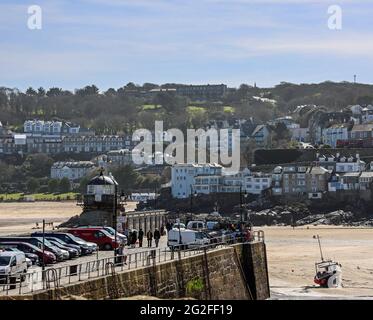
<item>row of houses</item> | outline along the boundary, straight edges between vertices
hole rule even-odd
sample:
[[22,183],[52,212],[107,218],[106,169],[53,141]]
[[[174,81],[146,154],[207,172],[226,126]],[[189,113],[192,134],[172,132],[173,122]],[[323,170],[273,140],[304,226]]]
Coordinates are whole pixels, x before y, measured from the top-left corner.
[[99,153],[108,152],[113,150],[126,149],[132,149],[134,145],[131,137],[118,135],[99,135],[77,136],[60,136],[44,135],[38,136],[22,134],[15,134],[2,137],[0,137],[0,154],[8,155],[13,154],[46,153],[44,154],[73,153]]
[[211,164],[176,164],[172,166],[171,173],[171,193],[174,198],[187,198],[194,194],[228,193],[243,192],[255,194],[261,194],[263,190],[269,189],[271,186],[271,175],[268,174],[252,172],[247,168],[231,176],[221,165],[215,163]]
[[171,174],[171,193],[174,198],[187,198],[194,194],[232,193],[243,192],[254,194],[262,194],[264,190],[269,192],[274,196],[305,196],[311,199],[320,199],[327,193],[335,193],[341,191],[371,190],[373,179],[373,166],[365,163],[358,155],[346,157],[338,155],[332,156],[317,155],[317,159],[310,166],[295,164],[275,167],[271,173],[254,172],[246,168],[236,174],[232,175],[221,166],[217,164],[177,164],[172,167]]

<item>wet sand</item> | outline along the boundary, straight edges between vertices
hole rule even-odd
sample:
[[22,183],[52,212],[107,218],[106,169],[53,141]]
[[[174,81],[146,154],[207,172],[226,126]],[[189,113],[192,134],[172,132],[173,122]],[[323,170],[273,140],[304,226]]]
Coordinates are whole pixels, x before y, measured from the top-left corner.
[[[356,298],[363,299],[373,299],[373,228],[353,228],[326,226],[315,227],[311,226],[292,229],[291,227],[269,227],[257,228],[265,231],[269,269],[271,293],[273,299],[318,299],[343,298],[352,299]],[[323,253],[325,259],[329,258],[338,261],[342,266],[343,287],[335,289],[318,288],[312,281],[315,274],[315,262],[320,262],[320,252],[317,240],[312,237],[318,234],[321,238]]]

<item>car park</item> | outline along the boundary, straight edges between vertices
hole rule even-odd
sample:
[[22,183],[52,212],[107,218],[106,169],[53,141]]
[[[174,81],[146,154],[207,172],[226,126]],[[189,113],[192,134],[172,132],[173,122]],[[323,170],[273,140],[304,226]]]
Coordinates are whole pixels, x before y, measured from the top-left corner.
[[7,282],[12,279],[16,280],[19,276],[21,281],[25,281],[25,276],[27,272],[27,266],[25,254],[21,252],[4,251],[0,253],[0,280],[3,282]]

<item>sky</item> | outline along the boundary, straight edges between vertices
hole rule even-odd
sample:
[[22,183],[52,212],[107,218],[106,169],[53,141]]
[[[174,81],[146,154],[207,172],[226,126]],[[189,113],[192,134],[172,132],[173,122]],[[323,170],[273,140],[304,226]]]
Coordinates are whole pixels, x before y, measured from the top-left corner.
[[[373,83],[373,0],[144,0],[0,0],[0,86],[23,89],[30,87],[60,87],[71,91],[94,83],[102,90],[121,87],[130,81],[140,85],[146,82],[158,83],[213,84],[224,83],[231,87],[236,87],[243,83],[265,87],[273,86],[283,81],[295,83],[317,83],[325,81],[352,81],[356,73],[358,83]],[[328,26],[328,9],[330,5],[339,5],[342,10],[342,30],[332,30]],[[28,7],[37,4],[42,10],[42,28],[37,30],[28,29]]]

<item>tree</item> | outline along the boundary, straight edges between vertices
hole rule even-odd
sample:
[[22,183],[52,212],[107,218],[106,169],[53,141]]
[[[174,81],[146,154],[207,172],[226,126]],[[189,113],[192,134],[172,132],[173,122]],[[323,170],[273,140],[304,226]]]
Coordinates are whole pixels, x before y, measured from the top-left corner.
[[59,181],[56,179],[50,179],[48,182],[48,190],[50,193],[54,193],[58,191],[59,187]]
[[33,178],[28,179],[26,183],[27,191],[30,193],[35,193],[38,189],[40,186],[39,180],[35,178],[31,177]]
[[52,87],[54,88],[50,88],[47,92],[46,95],[49,97],[54,97],[62,95],[62,89],[60,88]]
[[46,92],[44,88],[42,87],[41,86],[38,90],[38,96],[40,97],[44,97],[46,94]]
[[93,85],[89,86],[86,86],[82,89],[80,89],[76,90],[76,94],[82,96],[84,96],[95,95],[99,93],[99,90],[97,86]]
[[71,187],[71,186],[70,182],[68,178],[65,177],[61,179],[59,183],[59,189],[60,193],[66,193],[70,191]]
[[37,92],[31,87],[30,87],[26,90],[26,94],[30,96],[36,96],[37,94]]
[[28,156],[22,165],[22,170],[25,174],[27,176],[35,177],[39,178],[48,176],[50,171],[50,169],[54,161],[54,160],[45,154],[33,154]]

